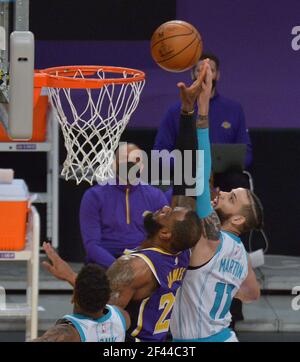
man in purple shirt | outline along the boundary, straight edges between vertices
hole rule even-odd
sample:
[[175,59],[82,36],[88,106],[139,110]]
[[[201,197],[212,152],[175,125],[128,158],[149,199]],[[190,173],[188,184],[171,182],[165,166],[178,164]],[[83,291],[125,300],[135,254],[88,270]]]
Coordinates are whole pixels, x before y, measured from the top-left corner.
[[[210,133],[211,143],[236,144],[242,143],[247,145],[247,150],[245,163],[246,169],[252,164],[252,147],[245,121],[245,116],[242,107],[238,102],[225,98],[217,92],[216,85],[220,77],[219,60],[214,54],[203,54],[196,67],[192,68],[192,79],[195,80],[199,71],[203,59],[210,58],[209,62],[213,73],[213,85],[210,102],[209,111],[209,119],[211,120]],[[179,121],[181,106],[180,102],[178,102],[170,107],[162,120],[155,140],[154,150],[163,150],[174,151],[179,130]],[[230,170],[224,173],[214,175],[214,183],[215,187],[219,187],[225,191],[230,191],[232,188],[243,187],[249,188],[247,176],[239,172]],[[195,104],[195,112],[197,112],[197,104]]]
[[[147,211],[155,212],[169,203],[161,190],[147,184],[138,183],[134,186],[128,182],[119,182],[118,176],[115,182],[110,182],[110,184],[93,186],[85,192],[81,202],[80,213],[80,221],[81,233],[87,257],[87,262],[95,263],[107,268],[121,255],[125,249],[132,249],[138,246],[145,239],[145,235],[143,213]],[[121,164],[125,165],[128,170],[136,164],[142,165],[142,156],[139,148],[131,143],[119,148],[116,157],[116,171],[117,175]]]

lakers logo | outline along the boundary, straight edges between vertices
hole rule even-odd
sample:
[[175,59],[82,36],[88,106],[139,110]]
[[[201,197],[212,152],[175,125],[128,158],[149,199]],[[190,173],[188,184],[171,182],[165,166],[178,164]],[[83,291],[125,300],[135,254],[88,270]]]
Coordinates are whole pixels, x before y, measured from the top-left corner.
[[221,126],[222,127],[225,129],[230,129],[231,127],[231,123],[227,121],[224,121]]

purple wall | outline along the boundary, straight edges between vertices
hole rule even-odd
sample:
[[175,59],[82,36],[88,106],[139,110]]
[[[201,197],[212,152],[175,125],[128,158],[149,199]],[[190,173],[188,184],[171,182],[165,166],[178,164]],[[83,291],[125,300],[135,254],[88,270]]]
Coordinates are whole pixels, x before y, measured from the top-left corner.
[[[208,1],[196,0],[177,0],[177,19],[188,21],[198,28],[203,37],[205,49],[217,53],[221,61],[221,79],[219,85],[220,92],[228,97],[240,101],[244,107],[249,127],[300,127],[300,51],[292,50],[291,43],[295,35],[291,34],[292,28],[300,24],[300,0],[212,0]],[[146,71],[147,79],[140,104],[130,122],[131,127],[156,127],[167,108],[178,99],[176,84],[179,80],[189,81],[189,73],[176,74],[161,70],[151,59],[148,41],[115,42],[65,42],[37,41],[36,49],[36,64],[38,68],[66,64],[95,64],[134,67]]]
[[243,0],[213,0],[207,1],[179,0],[177,14],[182,18],[194,24],[202,34],[206,48],[218,53],[221,59],[222,71],[222,80],[219,87],[223,94],[238,100],[243,104],[247,118],[248,126],[253,127],[300,127],[300,51],[294,51],[291,46],[291,40],[296,36],[291,35],[292,28],[300,24],[300,0]]

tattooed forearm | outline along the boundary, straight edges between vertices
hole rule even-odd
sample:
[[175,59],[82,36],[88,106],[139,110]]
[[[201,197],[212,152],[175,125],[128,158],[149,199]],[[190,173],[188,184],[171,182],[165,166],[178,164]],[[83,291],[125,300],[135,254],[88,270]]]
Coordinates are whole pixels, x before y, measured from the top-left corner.
[[118,298],[119,300],[121,290],[122,290],[132,283],[134,279],[134,270],[132,264],[133,256],[122,256],[115,261],[107,271],[107,275],[110,282],[111,291],[110,304],[119,305]]
[[61,324],[63,325],[55,325],[57,326],[52,327],[47,331],[46,331],[44,335],[32,341],[35,342],[80,342],[80,338],[79,335],[75,329],[75,328],[70,325],[65,325]]
[[221,226],[220,220],[215,210],[209,216],[203,219],[202,220],[204,232],[207,239],[215,241],[219,239],[220,236]]

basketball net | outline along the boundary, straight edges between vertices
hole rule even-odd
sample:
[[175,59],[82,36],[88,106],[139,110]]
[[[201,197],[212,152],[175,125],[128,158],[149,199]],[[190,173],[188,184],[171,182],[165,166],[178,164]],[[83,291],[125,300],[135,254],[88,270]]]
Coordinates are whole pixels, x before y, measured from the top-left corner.
[[[124,71],[118,73],[120,77],[116,79],[107,79],[108,74],[114,72],[112,67],[107,70],[102,66],[93,75],[93,79],[103,80],[97,87],[75,88],[48,86],[49,99],[54,110],[54,114],[61,126],[67,152],[67,157],[63,165],[62,175],[68,180],[75,178],[78,184],[85,180],[91,184],[95,181],[102,182],[113,176],[112,166],[114,158],[114,154],[119,142],[121,135],[129,121],[139,102],[141,92],[145,82],[143,77],[139,80],[135,79],[136,75],[132,72],[128,73],[125,68],[115,68]],[[91,73],[78,68],[72,72],[72,78],[77,80],[81,79],[91,80]]]

